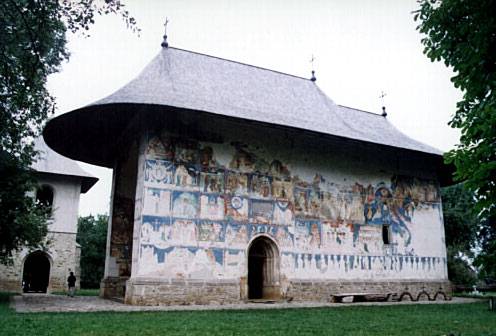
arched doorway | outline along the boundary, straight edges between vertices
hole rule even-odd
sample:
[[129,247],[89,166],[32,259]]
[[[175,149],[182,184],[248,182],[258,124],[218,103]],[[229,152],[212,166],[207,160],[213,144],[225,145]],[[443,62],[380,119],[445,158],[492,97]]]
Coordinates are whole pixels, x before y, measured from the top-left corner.
[[23,292],[31,292],[46,293],[49,284],[50,268],[50,262],[45,252],[37,251],[32,253],[27,256],[24,263],[23,274]]
[[280,299],[279,267],[279,251],[273,240],[265,236],[261,236],[253,240],[248,251],[248,299]]

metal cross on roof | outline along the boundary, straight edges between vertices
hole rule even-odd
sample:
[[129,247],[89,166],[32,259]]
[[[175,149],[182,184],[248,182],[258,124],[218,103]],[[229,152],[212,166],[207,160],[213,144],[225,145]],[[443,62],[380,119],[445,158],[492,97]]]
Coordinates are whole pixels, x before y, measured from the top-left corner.
[[311,81],[316,81],[314,66],[314,62],[316,59],[312,53],[312,55],[310,61],[310,62],[312,66],[312,72],[311,70],[312,74]]
[[312,55],[310,61],[310,62],[312,65],[312,70],[314,70],[314,62],[316,59],[312,53]]
[[386,109],[384,101],[384,99],[387,94],[383,91],[381,91],[381,93],[379,97],[381,99],[382,103],[382,116],[387,116]]
[[381,95],[378,97],[381,98],[384,103],[384,98],[387,94],[383,91],[381,91]]
[[167,36],[167,26],[169,22],[168,18],[166,16],[166,20],[164,24],[164,33],[163,40],[161,44],[162,47],[166,48],[168,47]]

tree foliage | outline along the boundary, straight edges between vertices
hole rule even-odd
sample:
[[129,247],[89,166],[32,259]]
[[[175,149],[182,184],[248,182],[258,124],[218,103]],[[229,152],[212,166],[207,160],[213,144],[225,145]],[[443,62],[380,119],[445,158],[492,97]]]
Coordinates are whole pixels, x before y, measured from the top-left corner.
[[467,257],[473,257],[473,250],[477,244],[477,236],[479,229],[478,218],[474,212],[475,200],[473,193],[465,189],[461,183],[453,186],[447,187],[442,189],[443,210],[445,233],[445,240],[447,248],[447,262],[449,279],[456,284],[473,285],[476,281],[476,274],[467,261]]
[[64,48],[65,42],[65,29],[63,24],[56,16],[56,4],[48,2],[44,5],[33,2],[8,0],[0,2],[0,44],[2,48],[0,55],[0,139],[0,183],[1,187],[0,200],[0,255],[4,261],[20,246],[34,247],[41,242],[46,232],[46,218],[40,216],[33,201],[27,194],[34,186],[34,176],[30,170],[30,166],[34,152],[30,139],[38,133],[42,123],[54,109],[54,100],[48,93],[45,84],[47,76],[54,71],[67,54]]
[[50,213],[50,209],[40,204],[36,204],[34,197],[25,197],[28,193],[33,191],[36,187],[35,181],[31,172],[20,166],[18,160],[13,159],[12,156],[4,152],[0,151],[0,263],[10,263],[10,251],[16,250],[18,246],[25,246],[31,249],[38,248],[45,238],[47,231],[46,221]]
[[456,250],[470,256],[473,255],[472,250],[476,245],[477,234],[479,230],[479,224],[478,219],[473,210],[475,206],[475,199],[472,192],[466,190],[462,184],[458,184],[448,187],[442,188],[441,192],[443,205],[443,212],[445,231],[445,240],[448,247],[456,248]]
[[[456,168],[455,177],[456,181],[465,181],[464,186],[473,193],[476,199],[475,210],[482,225],[481,236],[482,256],[496,256],[494,242],[496,231],[494,223],[496,216],[496,15],[496,1],[490,0],[419,0],[420,7],[415,13],[415,20],[419,21],[418,29],[423,35],[422,42],[425,48],[424,53],[433,61],[443,61],[445,65],[452,68],[455,74],[451,79],[455,87],[463,91],[463,99],[457,103],[457,110],[449,123],[452,127],[461,129],[460,144],[446,155],[447,162],[454,164]],[[496,274],[496,263],[488,264],[484,264]]]
[[79,217],[78,224],[77,242],[81,245],[81,257],[80,261],[81,271],[80,280],[82,288],[99,288],[100,282],[104,275],[105,257],[107,232],[108,216],[106,215],[99,215],[93,216]]
[[448,277],[450,281],[454,284],[458,285],[471,286],[477,283],[477,274],[471,266],[466,258],[463,258],[455,248],[447,246],[447,259]]
[[494,216],[489,218],[485,218],[479,233],[479,239],[481,246],[481,252],[477,256],[475,260],[474,264],[480,268],[480,278],[490,278],[496,281],[496,222]]
[[91,1],[51,0],[1,0],[0,5],[0,171],[0,261],[8,259],[15,250],[24,245],[35,246],[41,242],[40,238],[46,230],[46,222],[44,216],[29,198],[28,191],[33,190],[34,176],[30,168],[35,155],[32,140],[39,135],[44,122],[55,110],[55,101],[46,88],[47,76],[59,70],[61,62],[68,59],[69,53],[66,47],[66,32],[86,31],[94,21],[94,17],[99,14],[116,13],[122,17],[131,29],[138,30],[133,19],[118,0]]

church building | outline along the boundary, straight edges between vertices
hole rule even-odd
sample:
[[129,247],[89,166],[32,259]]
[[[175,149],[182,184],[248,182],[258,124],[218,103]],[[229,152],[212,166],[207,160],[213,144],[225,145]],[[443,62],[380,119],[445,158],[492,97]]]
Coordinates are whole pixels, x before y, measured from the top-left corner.
[[35,148],[38,152],[38,156],[32,167],[36,172],[38,187],[33,193],[36,201],[51,207],[52,212],[48,222],[48,231],[44,249],[32,250],[24,248],[15,253],[11,265],[0,265],[0,291],[47,293],[68,289],[66,280],[71,271],[75,273],[79,283],[79,270],[80,248],[76,240],[80,193],[86,193],[99,180],[81,169],[77,163],[60,155],[49,148],[41,137],[35,141]]
[[332,295],[342,293],[395,293],[396,297],[413,299],[449,297],[451,292],[447,271],[440,187],[450,183],[450,171],[443,163],[441,151],[405,136],[390,123],[385,116],[337,105],[318,88],[314,75],[309,79],[190,51],[169,47],[165,40],[160,52],[136,78],[111,95],[92,104],[49,120],[43,136],[51,148],[67,157],[114,169],[105,274],[101,284],[101,295],[107,298],[123,298],[126,303],[140,305],[235,303],[249,300],[328,301]]

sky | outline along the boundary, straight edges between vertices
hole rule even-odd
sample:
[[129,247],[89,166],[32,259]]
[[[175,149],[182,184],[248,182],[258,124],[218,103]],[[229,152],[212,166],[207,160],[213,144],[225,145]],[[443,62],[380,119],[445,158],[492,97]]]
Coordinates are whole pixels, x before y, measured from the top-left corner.
[[[85,38],[82,34],[68,34],[68,48],[71,54],[69,61],[63,64],[59,72],[48,77],[48,89],[57,100],[56,115],[71,111],[105,97],[114,92],[138,75],[160,50],[166,16],[169,21],[167,33],[170,46],[189,50],[309,78],[312,70],[312,54],[315,59],[313,63],[318,85],[335,103],[377,113],[385,106],[391,123],[408,136],[444,151],[452,149],[459,141],[460,131],[450,128],[448,124],[462,95],[450,82],[453,72],[442,63],[432,63],[422,52],[421,35],[417,32],[412,12],[418,8],[416,0],[313,0],[303,1],[281,0],[129,0],[122,1],[141,29],[139,35],[129,30],[120,16],[108,15],[98,17]],[[92,189],[80,197],[80,216],[109,213],[112,170],[81,163],[82,168],[100,179]],[[381,92],[385,92],[385,97],[381,99]]]

